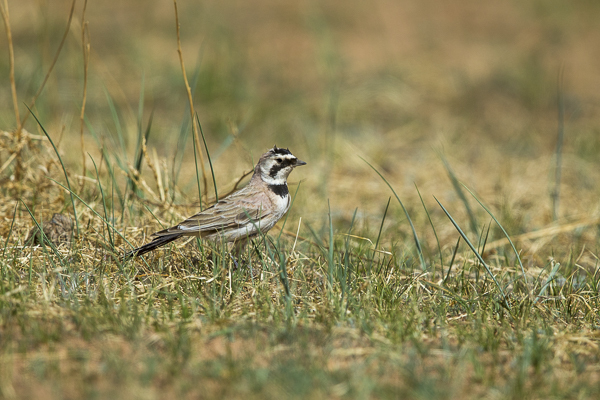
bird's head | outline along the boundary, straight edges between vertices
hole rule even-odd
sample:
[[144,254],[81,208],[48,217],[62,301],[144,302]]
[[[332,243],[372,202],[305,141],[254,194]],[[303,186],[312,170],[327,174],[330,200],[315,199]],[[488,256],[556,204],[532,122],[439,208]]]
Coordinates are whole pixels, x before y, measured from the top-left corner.
[[255,168],[255,174],[260,174],[261,179],[268,184],[276,185],[285,184],[290,173],[295,167],[304,165],[307,163],[300,160],[287,149],[281,148],[275,146],[261,156]]

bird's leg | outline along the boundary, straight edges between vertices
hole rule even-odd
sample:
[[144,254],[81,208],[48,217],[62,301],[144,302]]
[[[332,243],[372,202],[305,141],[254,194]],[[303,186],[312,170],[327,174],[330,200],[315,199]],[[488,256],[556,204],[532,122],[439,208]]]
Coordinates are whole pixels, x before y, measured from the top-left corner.
[[238,269],[239,267],[237,260],[240,260],[242,252],[247,242],[247,239],[240,239],[235,241],[231,252],[230,255],[235,267],[234,266],[234,271]]
[[238,263],[235,257],[230,253],[230,257],[234,265],[233,271],[237,271],[239,267]]

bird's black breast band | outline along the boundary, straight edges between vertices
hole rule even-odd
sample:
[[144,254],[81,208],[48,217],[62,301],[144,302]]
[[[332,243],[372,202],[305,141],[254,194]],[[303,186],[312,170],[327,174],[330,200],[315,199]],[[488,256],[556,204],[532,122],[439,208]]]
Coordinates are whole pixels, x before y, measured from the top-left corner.
[[287,196],[289,192],[287,184],[270,184],[272,185],[268,185],[268,187],[271,191],[277,195],[278,195],[283,198]]

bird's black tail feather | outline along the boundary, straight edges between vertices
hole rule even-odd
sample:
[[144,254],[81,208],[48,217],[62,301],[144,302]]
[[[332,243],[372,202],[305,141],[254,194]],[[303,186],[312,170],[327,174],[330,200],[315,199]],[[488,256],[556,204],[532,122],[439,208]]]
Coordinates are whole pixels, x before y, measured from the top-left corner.
[[177,239],[183,235],[180,233],[176,233],[168,235],[159,236],[150,242],[142,246],[131,251],[125,253],[123,260],[126,260],[133,257],[142,255],[171,242]]

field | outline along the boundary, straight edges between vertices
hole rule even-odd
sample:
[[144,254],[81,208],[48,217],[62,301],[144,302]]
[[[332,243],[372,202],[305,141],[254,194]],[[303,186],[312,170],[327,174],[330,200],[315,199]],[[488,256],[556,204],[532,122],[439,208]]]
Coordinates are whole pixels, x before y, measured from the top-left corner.
[[[349,0],[283,2],[273,1],[58,1],[0,1],[4,29],[0,45],[0,397],[10,399],[162,399],[231,398],[262,399],[597,399],[600,389],[600,4],[592,1],[534,0],[521,2]],[[293,171],[288,182],[294,201],[288,216],[245,250],[236,269],[225,245],[182,239],[139,259],[122,261],[123,251],[147,242],[152,233],[181,221],[246,183],[259,156],[274,145],[287,148],[308,164]],[[44,227],[56,212],[70,218],[62,237],[29,234]]]

